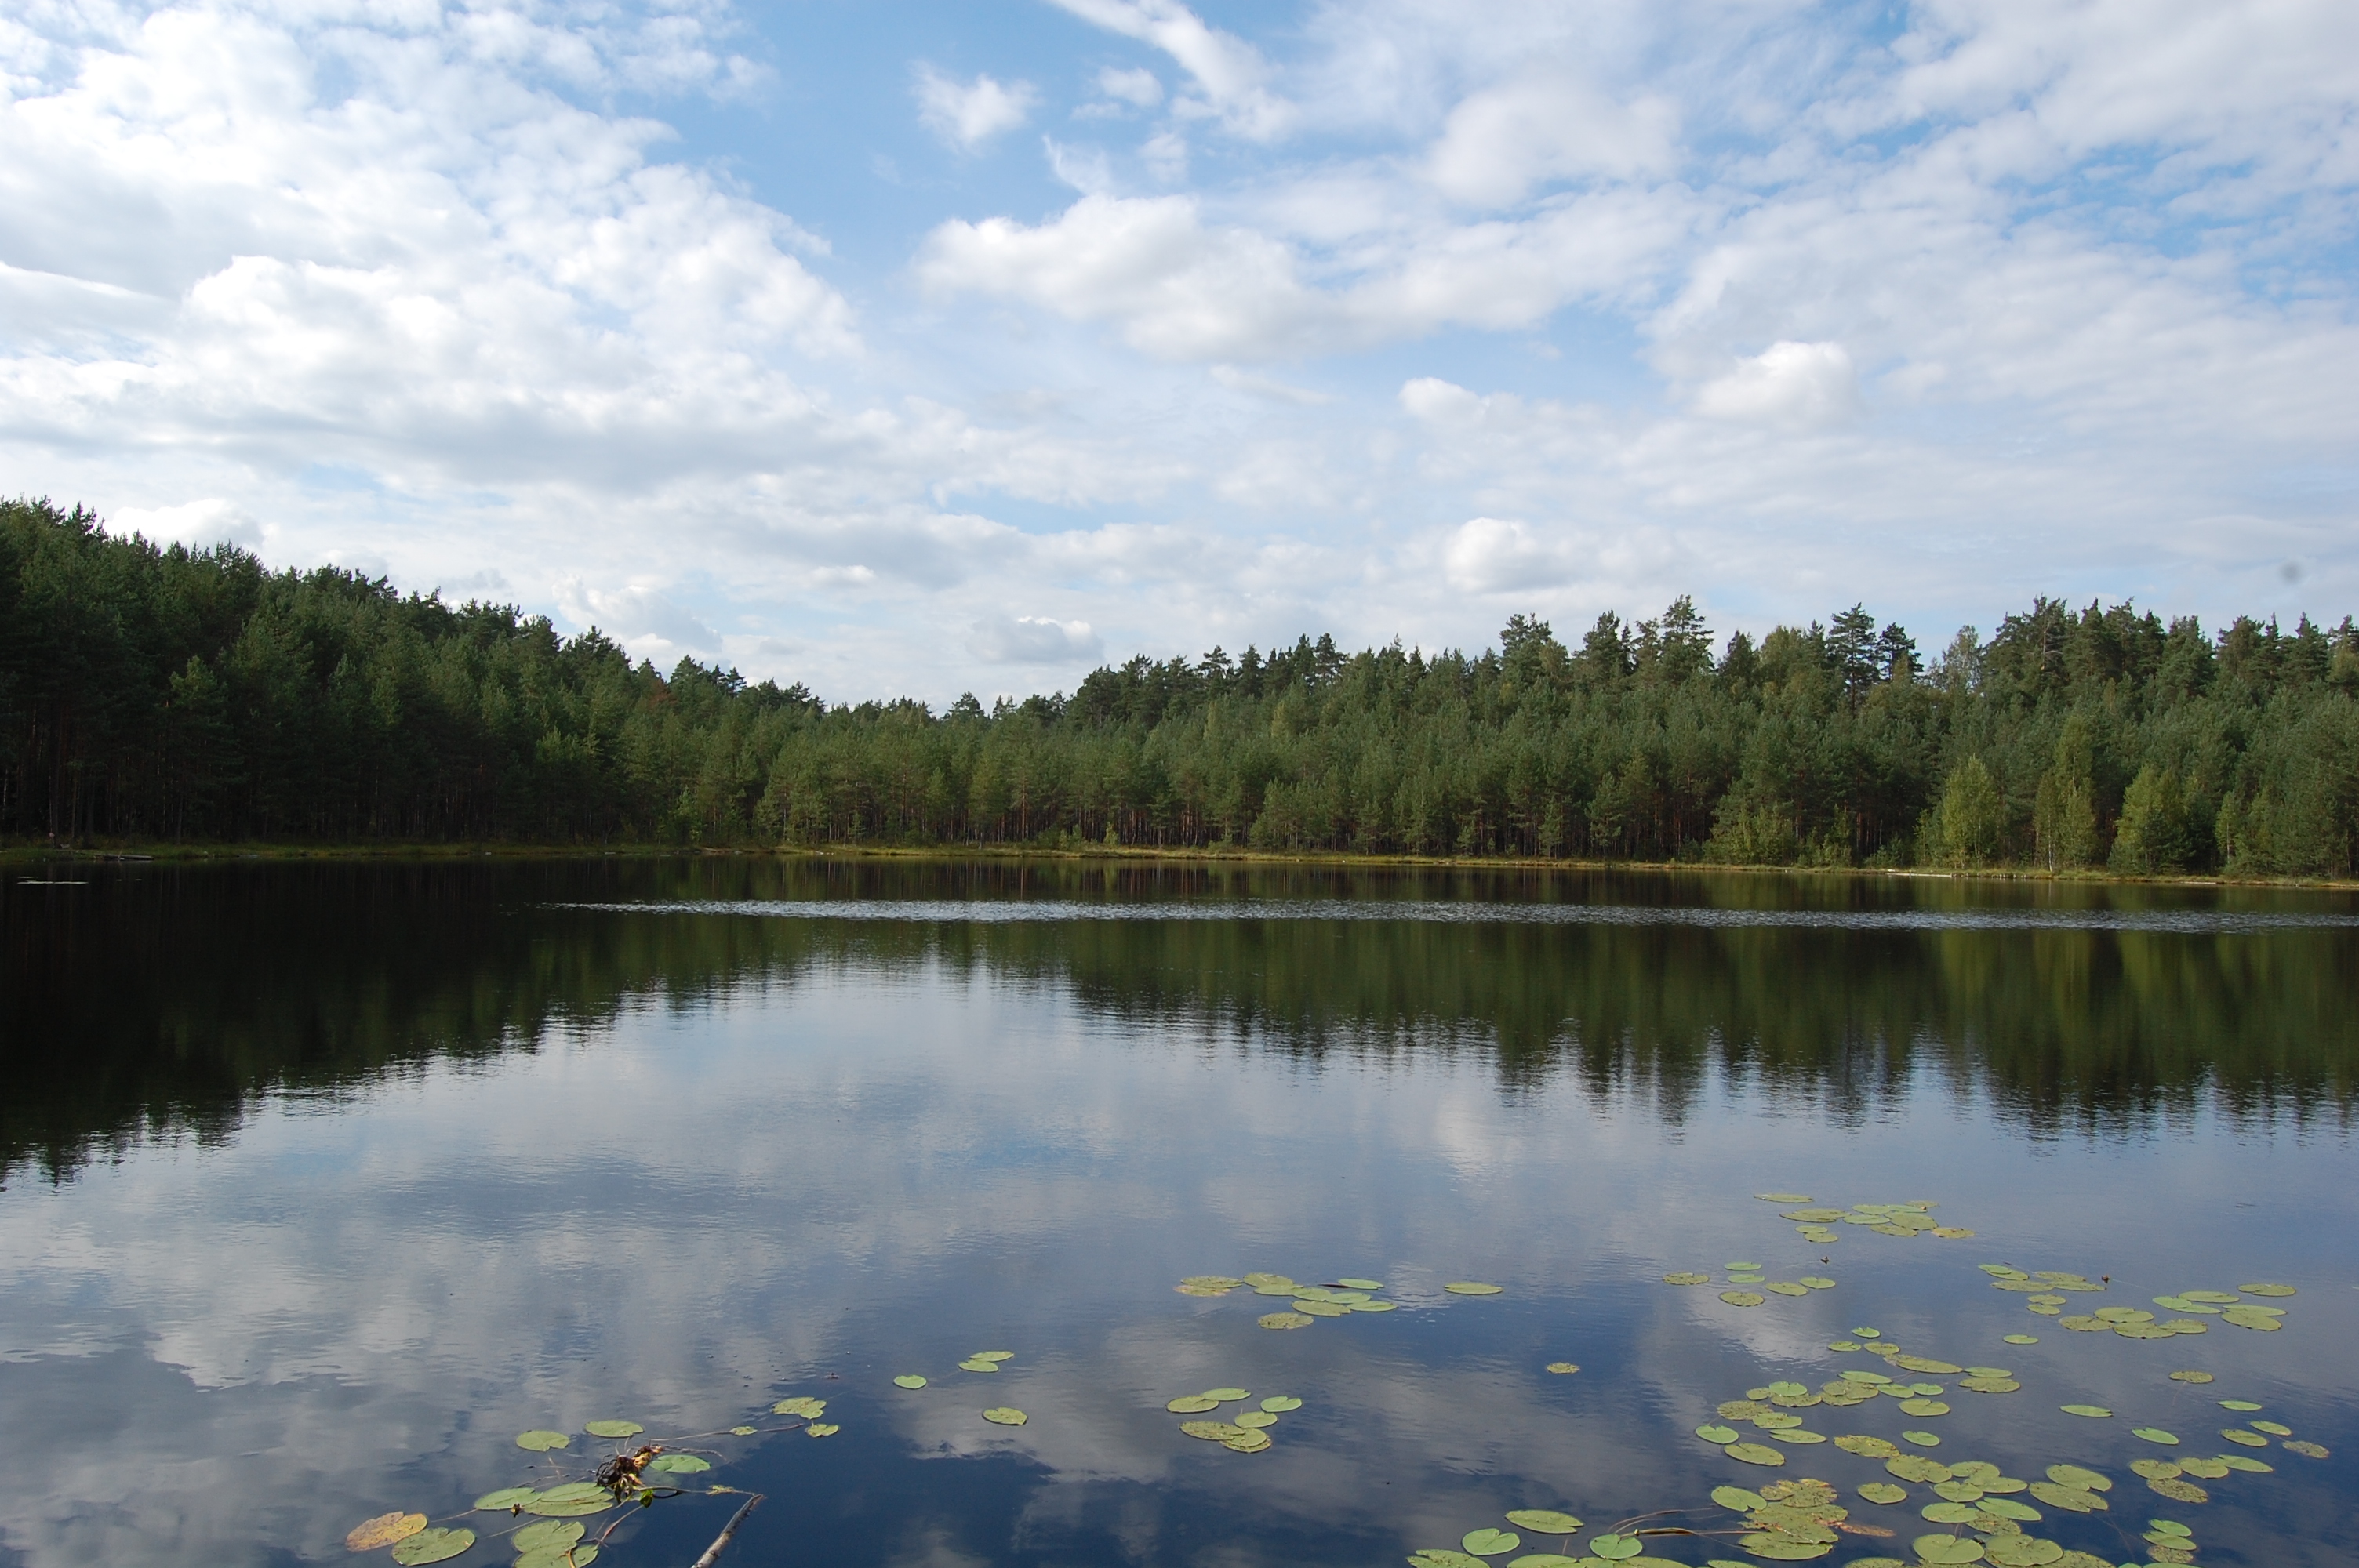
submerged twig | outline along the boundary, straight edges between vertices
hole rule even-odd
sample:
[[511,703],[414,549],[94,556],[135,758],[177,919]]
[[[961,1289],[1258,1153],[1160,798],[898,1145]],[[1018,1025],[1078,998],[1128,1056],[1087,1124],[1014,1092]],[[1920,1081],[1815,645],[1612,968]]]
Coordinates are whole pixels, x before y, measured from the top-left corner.
[[690,1568],[712,1568],[746,1514],[763,1499],[764,1494],[752,1494],[729,1519],[712,1543]]

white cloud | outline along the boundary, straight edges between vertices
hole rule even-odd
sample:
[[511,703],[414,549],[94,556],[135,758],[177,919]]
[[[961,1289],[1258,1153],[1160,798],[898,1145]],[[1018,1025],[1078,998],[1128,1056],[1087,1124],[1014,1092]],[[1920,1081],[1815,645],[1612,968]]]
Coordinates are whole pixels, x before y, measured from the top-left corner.
[[1160,48],[1189,73],[1204,97],[1203,108],[1237,134],[1256,140],[1271,140],[1284,134],[1296,120],[1295,107],[1266,88],[1270,70],[1257,50],[1234,35],[1210,27],[1191,10],[1173,0],[1054,0],[1057,5],[1099,27]]
[[232,545],[257,553],[264,546],[264,529],[238,503],[222,497],[212,497],[153,508],[120,508],[107,520],[111,527],[119,532],[138,534],[159,545],[179,544],[195,549],[219,545]]
[[1619,179],[1668,174],[1677,164],[1678,108],[1669,98],[1649,93],[1627,104],[1614,103],[1571,73],[1538,70],[1469,95],[1455,107],[1428,158],[1427,175],[1438,188],[1456,200],[1490,207],[1518,201],[1537,184],[1566,177],[1598,176]]
[[1561,542],[1544,539],[1524,523],[1479,516],[1465,522],[1451,534],[1443,552],[1445,568],[1451,586],[1463,592],[1483,593],[1531,590],[1560,586],[1572,576],[1576,568],[1569,551]]
[[962,151],[973,151],[997,135],[1024,124],[1038,101],[1038,91],[1027,81],[1003,83],[987,74],[978,74],[972,82],[961,83],[929,64],[919,64],[916,73],[916,91],[921,122],[947,145]]
[[1080,665],[1095,659],[1103,653],[1103,641],[1085,621],[1060,622],[1049,617],[1002,616],[976,623],[968,640],[968,649],[976,657],[989,664],[1057,665]]
[[1151,71],[1144,69],[1125,69],[1109,67],[1100,70],[1096,79],[1097,89],[1104,96],[1143,109],[1152,109],[1163,103],[1164,92],[1160,80]]
[[1840,343],[1779,341],[1704,385],[1696,395],[1696,410],[1709,416],[1804,429],[1825,427],[1850,416],[1857,411],[1857,383],[1851,357]]

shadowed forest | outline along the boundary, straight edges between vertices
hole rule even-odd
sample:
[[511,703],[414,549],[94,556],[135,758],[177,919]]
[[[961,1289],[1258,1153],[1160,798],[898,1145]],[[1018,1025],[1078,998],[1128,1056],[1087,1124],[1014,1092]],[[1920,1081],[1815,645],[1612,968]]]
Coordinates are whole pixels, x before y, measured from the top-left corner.
[[510,606],[444,603],[350,571],[272,572],[243,550],[162,548],[42,501],[0,502],[0,842],[226,841],[1127,846],[1810,865],[2104,868],[2127,874],[2353,875],[2359,836],[2359,629],[2238,619],[2218,632],[2120,605],[2037,602],[1983,634],[1964,628],[1934,654],[1856,605],[1819,624],[1718,639],[1686,597],[1648,620],[1603,615],[1575,640],[1520,615],[1482,653],[1338,649],[1330,638],[1097,669],[1071,693],[930,709],[914,699],[842,704],[684,659],[667,675],[595,632],[570,639]]

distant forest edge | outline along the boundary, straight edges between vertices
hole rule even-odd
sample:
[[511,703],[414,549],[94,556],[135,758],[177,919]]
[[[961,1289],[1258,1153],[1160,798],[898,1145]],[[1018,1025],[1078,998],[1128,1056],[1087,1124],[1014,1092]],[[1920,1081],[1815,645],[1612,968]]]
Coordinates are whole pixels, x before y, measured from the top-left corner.
[[1602,615],[1573,647],[1521,615],[1482,654],[1338,650],[1331,639],[1096,669],[1072,693],[931,711],[913,698],[843,706],[684,659],[666,676],[594,631],[572,639],[511,606],[444,603],[344,569],[273,573],[234,546],[192,551],[106,533],[93,514],[28,500],[0,503],[0,836],[22,844],[91,840],[1144,846],[1841,866],[1990,866],[2348,878],[2359,842],[2359,629],[2238,620],[2213,636],[2194,621],[2041,599],[1984,639],[1967,627],[1929,661],[1906,632],[1853,607],[1825,623],[1715,642],[1687,597],[1648,621]]

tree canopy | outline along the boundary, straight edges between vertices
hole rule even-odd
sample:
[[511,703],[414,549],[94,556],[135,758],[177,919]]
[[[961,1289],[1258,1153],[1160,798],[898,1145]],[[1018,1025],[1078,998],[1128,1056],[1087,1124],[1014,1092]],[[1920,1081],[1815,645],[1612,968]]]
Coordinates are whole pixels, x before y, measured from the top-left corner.
[[36,839],[1123,845],[1775,864],[2108,866],[2122,872],[2351,875],[2359,838],[2359,630],[2240,617],[2216,634],[2124,604],[2036,602],[1984,638],[1966,627],[1929,662],[1908,633],[1855,605],[1817,623],[1719,642],[1689,597],[1640,622],[1604,613],[1572,644],[1536,616],[1512,616],[1494,650],[1340,649],[1331,637],[1099,668],[1067,693],[931,709],[912,698],[840,704],[685,659],[663,674],[594,631],[571,639],[513,606],[445,603],[345,569],[271,572],[242,549],[165,547],[109,533],[87,511],[0,502],[0,835]]

